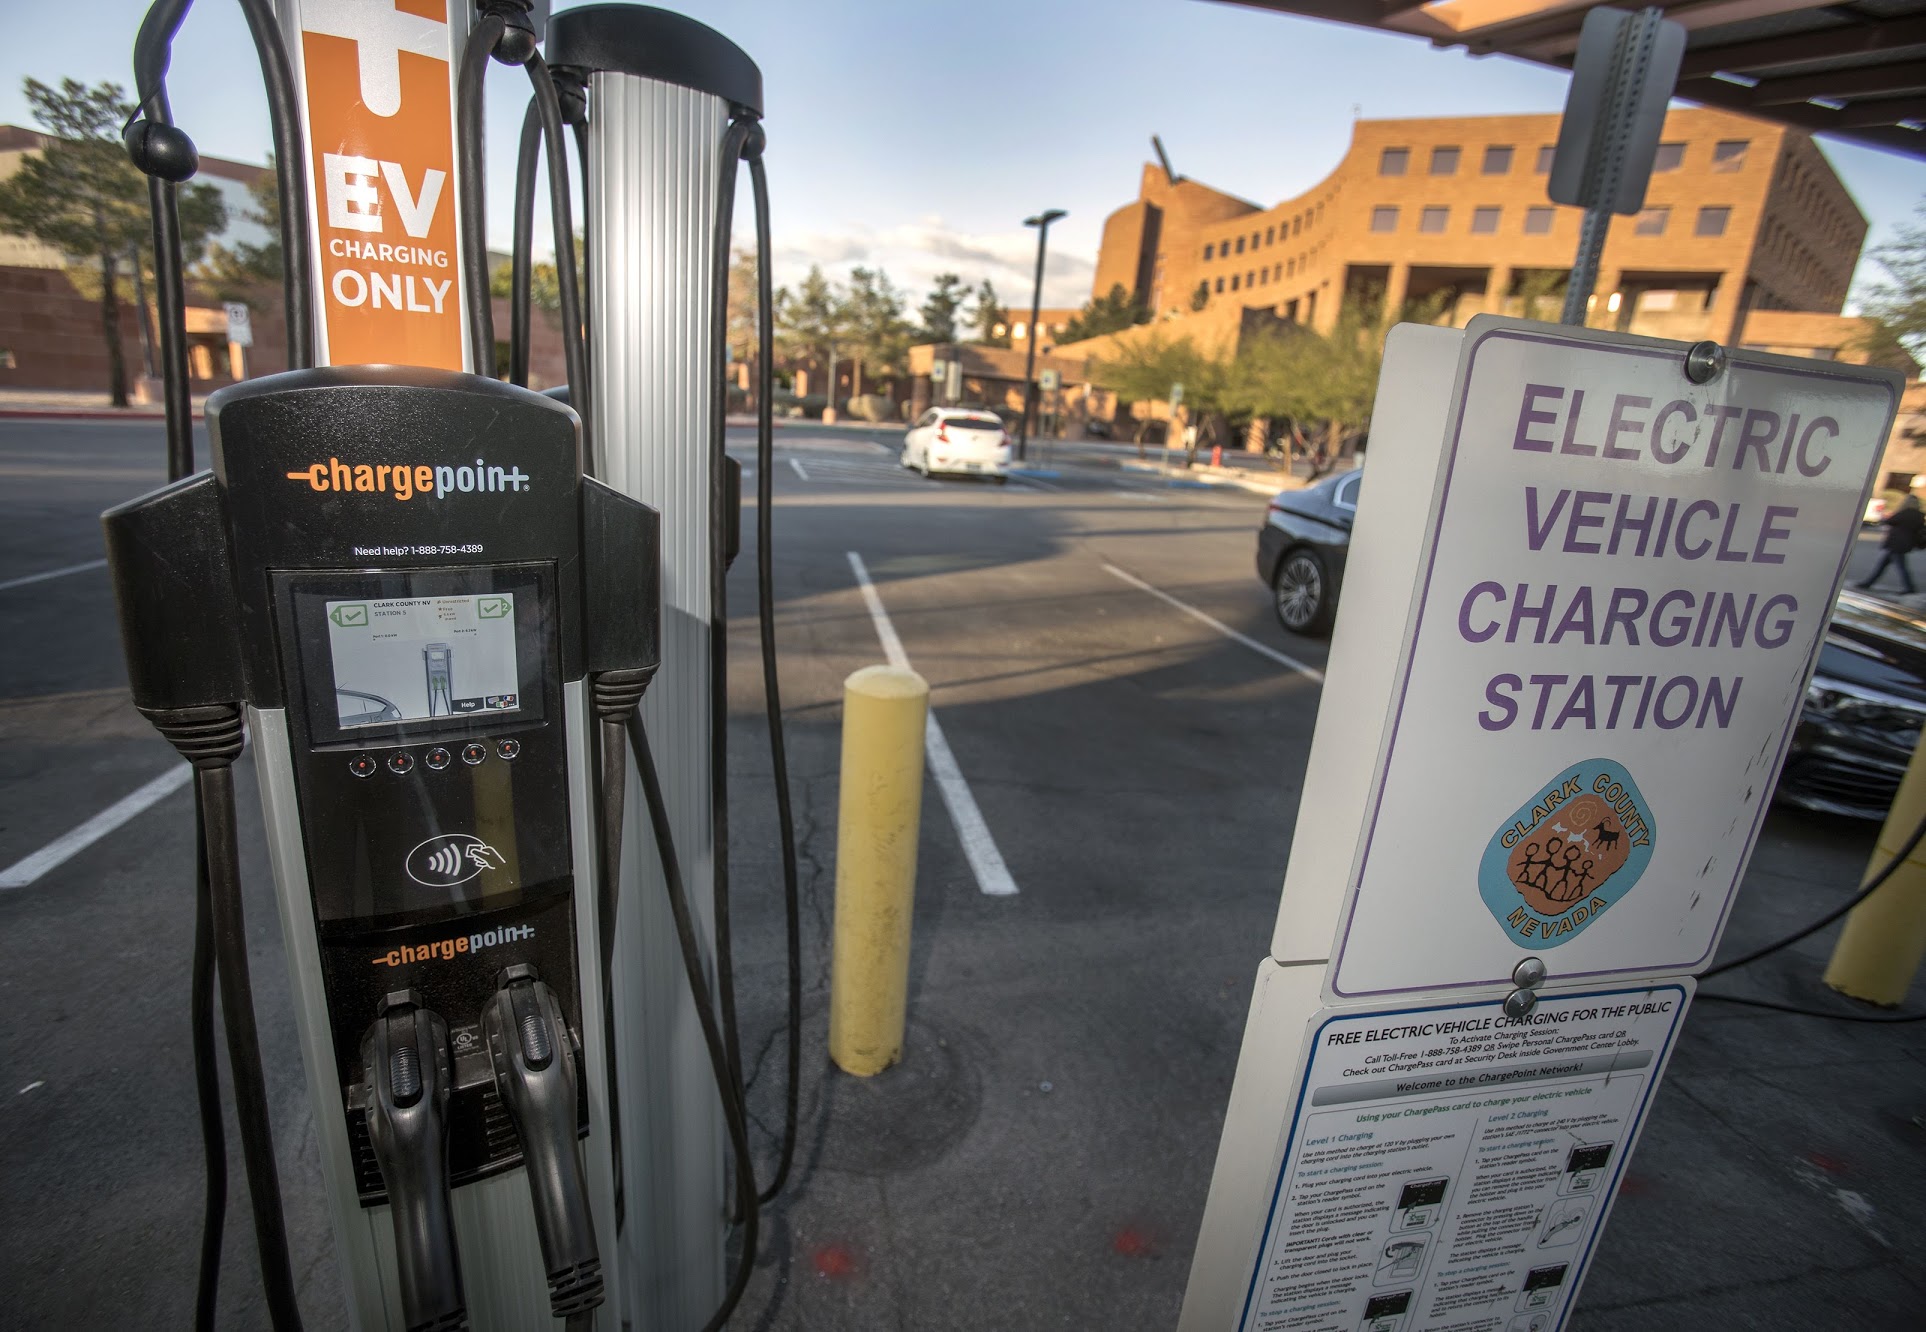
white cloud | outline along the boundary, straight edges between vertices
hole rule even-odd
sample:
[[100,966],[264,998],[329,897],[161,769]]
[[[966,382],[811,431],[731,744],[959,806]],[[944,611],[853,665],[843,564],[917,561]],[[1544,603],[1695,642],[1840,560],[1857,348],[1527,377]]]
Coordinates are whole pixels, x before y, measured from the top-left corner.
[[[1014,309],[1029,303],[1034,275],[1036,237],[1032,228],[993,234],[974,234],[947,227],[939,216],[929,214],[916,220],[876,229],[857,225],[830,232],[776,233],[774,246],[776,282],[792,286],[803,278],[811,264],[819,264],[832,280],[845,281],[850,267],[860,265],[883,269],[896,286],[905,291],[912,313],[940,273],[953,272],[972,287],[987,277],[995,286],[1001,303]],[[1094,262],[1086,256],[1048,249],[1041,302],[1050,307],[1078,307],[1089,299]]]

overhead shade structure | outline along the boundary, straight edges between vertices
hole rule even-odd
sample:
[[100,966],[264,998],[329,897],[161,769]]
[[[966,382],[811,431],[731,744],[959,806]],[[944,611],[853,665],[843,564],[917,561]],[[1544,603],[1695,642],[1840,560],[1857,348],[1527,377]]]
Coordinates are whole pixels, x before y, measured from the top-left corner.
[[[1815,0],[1688,0],[1659,7],[1689,32],[1677,97],[1920,158],[1926,158],[1926,0],[1859,0],[1845,4]],[[1601,0],[1277,0],[1227,0],[1251,7],[1421,37],[1442,48],[1461,47],[1474,54],[1501,54],[1569,70],[1585,15]],[[1636,10],[1635,0],[1616,7]]]

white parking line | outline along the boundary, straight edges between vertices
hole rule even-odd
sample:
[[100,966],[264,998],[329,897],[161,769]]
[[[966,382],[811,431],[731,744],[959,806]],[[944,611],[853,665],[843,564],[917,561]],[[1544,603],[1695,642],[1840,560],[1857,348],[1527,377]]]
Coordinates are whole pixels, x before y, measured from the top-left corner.
[[0,582],[0,592],[95,569],[104,567],[108,562],[104,559],[95,560]]
[[25,887],[123,825],[187,783],[194,769],[182,762],[55,840],[0,872],[0,890]]
[[1062,486],[1030,476],[1012,475],[1009,480],[1023,487],[1055,492],[1063,490]]
[[[982,893],[989,895],[1017,895],[1017,888],[963,776],[931,706],[926,715],[926,760],[954,823],[958,836]],[[890,665],[911,670],[910,662],[859,554],[850,550],[847,557]]]
[[1226,637],[1319,683],[1325,679],[1323,672],[1251,638],[1198,609],[1189,605],[1120,568],[1106,562],[1102,567],[1108,572],[1129,584],[1153,595],[1191,617],[1207,625]]
[[795,457],[790,457],[787,461],[798,478],[806,482],[810,480],[809,474]]

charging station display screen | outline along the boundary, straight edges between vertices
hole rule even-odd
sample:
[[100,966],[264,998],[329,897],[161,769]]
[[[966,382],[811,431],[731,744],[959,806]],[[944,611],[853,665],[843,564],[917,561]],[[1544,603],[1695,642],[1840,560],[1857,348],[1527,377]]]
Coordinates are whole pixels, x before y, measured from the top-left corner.
[[516,598],[512,591],[478,594],[389,599],[328,600],[324,605],[338,725],[344,729],[447,718],[512,715],[522,708],[521,679],[517,661]]

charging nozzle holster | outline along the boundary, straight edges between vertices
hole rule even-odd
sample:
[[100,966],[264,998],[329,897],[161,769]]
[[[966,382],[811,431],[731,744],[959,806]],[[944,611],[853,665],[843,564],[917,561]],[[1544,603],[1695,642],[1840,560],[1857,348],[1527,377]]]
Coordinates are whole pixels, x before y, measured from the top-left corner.
[[468,1326],[449,1193],[447,1113],[452,1077],[446,1022],[421,1004],[421,995],[411,989],[388,995],[362,1042],[368,1131],[391,1207],[406,1332],[455,1332]]
[[560,1319],[598,1307],[604,1300],[602,1272],[578,1142],[578,1069],[575,1044],[556,997],[528,964],[507,967],[484,1013],[484,1030],[496,1087],[519,1136],[550,1293],[551,1312]]

